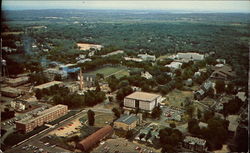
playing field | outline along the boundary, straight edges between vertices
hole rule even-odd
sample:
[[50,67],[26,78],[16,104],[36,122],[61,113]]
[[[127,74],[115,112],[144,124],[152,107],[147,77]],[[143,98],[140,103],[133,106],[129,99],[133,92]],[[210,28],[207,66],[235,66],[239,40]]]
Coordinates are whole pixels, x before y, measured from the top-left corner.
[[91,75],[96,75],[98,73],[103,74],[106,79],[108,77],[114,75],[118,78],[123,77],[121,76],[129,75],[129,74],[126,68],[122,67],[102,67],[104,68],[97,69],[97,70],[86,73],[84,74]]

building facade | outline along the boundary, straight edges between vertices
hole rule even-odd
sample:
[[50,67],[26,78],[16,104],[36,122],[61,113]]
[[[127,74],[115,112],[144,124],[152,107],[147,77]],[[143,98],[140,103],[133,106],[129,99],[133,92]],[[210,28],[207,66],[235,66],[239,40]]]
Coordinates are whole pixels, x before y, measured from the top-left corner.
[[46,123],[50,122],[68,113],[68,106],[59,104],[59,105],[54,106],[41,112],[34,116],[30,116],[21,120],[16,122],[16,129],[21,132],[24,133],[30,132],[31,131],[36,128],[36,127],[41,126]]
[[124,98],[124,107],[127,108],[134,109],[138,109],[146,111],[152,111],[159,103],[161,99],[161,96],[157,94],[148,93],[146,92],[141,92],[137,91],[129,95]]
[[202,152],[206,152],[207,149],[206,144],[206,140],[195,137],[190,136],[186,136],[184,140],[183,141],[183,147],[188,149],[192,151]]

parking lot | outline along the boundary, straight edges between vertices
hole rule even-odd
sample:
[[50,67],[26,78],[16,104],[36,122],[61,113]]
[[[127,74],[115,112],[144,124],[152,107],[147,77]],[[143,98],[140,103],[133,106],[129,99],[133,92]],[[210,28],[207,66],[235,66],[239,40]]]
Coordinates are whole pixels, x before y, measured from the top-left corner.
[[118,138],[114,139],[109,139],[100,143],[98,147],[93,150],[93,152],[113,153],[118,153],[118,152],[122,153],[131,152],[145,153],[160,152],[160,150],[156,150],[153,148],[145,146],[146,145],[139,144],[135,142],[131,142],[123,138]]

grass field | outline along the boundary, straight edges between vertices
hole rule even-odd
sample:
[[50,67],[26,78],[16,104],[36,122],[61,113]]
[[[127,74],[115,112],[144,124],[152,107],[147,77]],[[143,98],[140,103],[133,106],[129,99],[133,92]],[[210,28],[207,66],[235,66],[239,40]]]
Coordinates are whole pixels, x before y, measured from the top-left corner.
[[193,93],[190,91],[181,91],[176,89],[172,91],[168,94],[166,96],[165,104],[172,106],[173,106],[177,107],[182,108],[181,105],[181,103],[183,103],[183,105],[186,98],[187,97],[191,99],[193,99]]
[[110,77],[108,76],[114,75],[118,78],[123,77],[121,76],[129,75],[129,74],[126,68],[122,67],[105,67],[89,72],[84,74],[91,75],[96,75],[98,73],[103,74],[105,78]]

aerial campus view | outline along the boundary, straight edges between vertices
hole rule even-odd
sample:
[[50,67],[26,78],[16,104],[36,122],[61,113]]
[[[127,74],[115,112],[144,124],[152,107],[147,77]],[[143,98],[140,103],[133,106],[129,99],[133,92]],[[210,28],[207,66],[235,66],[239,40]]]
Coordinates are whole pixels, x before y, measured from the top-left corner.
[[250,1],[94,1],[25,1],[3,0],[1,12],[1,74],[0,78],[1,104],[1,152],[10,153],[47,153],[86,152],[95,153],[99,152],[108,153],[153,153],[198,152],[207,153],[248,152],[248,107],[250,24]]

